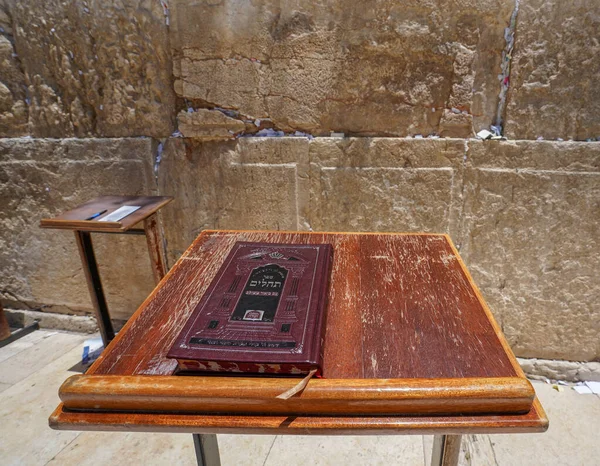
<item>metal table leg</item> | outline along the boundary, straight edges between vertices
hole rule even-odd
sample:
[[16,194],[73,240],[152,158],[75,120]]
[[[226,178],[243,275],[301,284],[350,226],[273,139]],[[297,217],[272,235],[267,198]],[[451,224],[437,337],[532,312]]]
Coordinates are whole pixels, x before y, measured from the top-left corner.
[[193,434],[194,444],[198,466],[220,466],[220,458],[216,434]]
[[106,348],[115,335],[104,295],[93,247],[90,233],[82,231],[74,231],[88,287],[95,313],[98,325],[105,348]]
[[461,435],[436,435],[434,438],[431,466],[454,466],[458,465],[461,442]]

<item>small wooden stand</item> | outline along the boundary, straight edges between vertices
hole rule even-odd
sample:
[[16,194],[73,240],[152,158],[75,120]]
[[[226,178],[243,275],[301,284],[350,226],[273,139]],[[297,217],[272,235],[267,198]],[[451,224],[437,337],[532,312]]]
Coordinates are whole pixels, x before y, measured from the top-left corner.
[[[188,432],[194,434],[198,465],[219,465],[218,448],[214,434],[227,433],[301,435],[346,435],[435,434],[432,465],[457,465],[461,434],[544,432],[549,422],[531,387],[448,235],[224,231],[203,231],[129,321],[111,345],[85,374],[68,379],[59,391],[62,402],[49,419],[53,429],[167,432]],[[165,356],[235,241],[333,244],[334,253],[327,307],[322,379],[311,379],[304,390],[286,401],[275,397],[297,383],[299,379],[201,376],[176,376],[176,361]]]
[[[147,243],[154,276],[157,285],[166,273],[166,262],[164,256],[161,238],[157,223],[156,212],[162,207],[172,201],[173,197],[153,196],[101,196],[79,206],[56,217],[41,220],[40,227],[45,228],[73,230],[75,235],[88,287],[104,346],[107,347],[115,335],[104,294],[91,238],[91,233],[146,235]],[[123,206],[140,206],[139,209],[117,222],[104,222],[98,221]],[[104,213],[93,220],[86,220],[93,215],[104,211]],[[137,224],[143,221],[143,228],[132,228]]]

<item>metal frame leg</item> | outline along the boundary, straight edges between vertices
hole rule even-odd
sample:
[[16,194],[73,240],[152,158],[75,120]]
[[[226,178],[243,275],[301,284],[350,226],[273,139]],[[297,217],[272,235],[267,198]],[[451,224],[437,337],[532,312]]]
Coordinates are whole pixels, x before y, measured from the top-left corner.
[[144,220],[144,227],[147,244],[150,257],[152,269],[156,285],[158,284],[166,274],[167,270],[162,239],[159,229],[157,214],[155,213]]
[[193,434],[193,438],[197,461],[198,466],[220,466],[220,458],[216,434]]
[[461,443],[461,435],[435,435],[432,454],[431,466],[454,466],[458,465]]
[[105,347],[108,345],[115,335],[102,286],[98,268],[94,252],[90,233],[82,231],[74,231],[83,267],[90,295],[103,342]]

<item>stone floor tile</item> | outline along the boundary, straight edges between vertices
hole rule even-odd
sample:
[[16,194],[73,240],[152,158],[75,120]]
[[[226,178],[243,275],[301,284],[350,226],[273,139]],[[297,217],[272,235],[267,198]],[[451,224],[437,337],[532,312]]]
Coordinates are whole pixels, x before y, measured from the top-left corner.
[[263,466],[271,449],[275,442],[276,436],[268,435],[217,435],[222,466],[233,466],[237,465],[252,466]]
[[11,384],[0,383],[0,393],[4,391],[9,388],[9,387],[13,385]]
[[[564,387],[564,391],[558,392],[549,384],[533,381],[533,385],[550,421],[548,432],[535,434],[503,434],[481,435],[464,435],[459,462],[459,466],[502,466],[517,465],[521,466],[568,465],[600,465],[600,444],[592,433],[600,431],[600,401],[594,395],[579,395],[569,387]],[[424,449],[427,465],[430,461],[433,436],[424,436]]]
[[24,336],[17,340],[1,348],[0,349],[0,363],[33,346],[39,341],[57,333],[56,331],[36,330],[29,334]]
[[[67,352],[66,345],[63,349],[64,355],[41,368],[36,373],[13,385],[0,394],[0,462],[3,466],[14,465],[43,465],[74,440],[80,434],[76,432],[51,430],[48,426],[48,417],[59,403],[58,389],[64,380],[75,373],[67,372],[81,357],[81,349],[79,345]],[[72,347],[76,340],[70,338],[65,341]],[[22,353],[28,353],[38,358],[38,353],[27,350]],[[83,341],[86,336],[80,336],[78,340]],[[22,360],[23,364],[28,365],[27,360]],[[35,365],[39,359],[30,362]],[[43,346],[45,342],[40,342],[39,346]],[[12,360],[21,356],[17,355]]]
[[81,343],[85,340],[87,336],[82,334],[77,334],[57,332],[38,342],[31,347],[24,350],[0,363],[0,383],[14,384],[24,379],[39,370],[43,368],[75,347],[79,347],[79,355],[81,355]]
[[113,432],[86,432],[81,434],[50,461],[47,466],[94,466],[122,464],[124,458],[127,458],[127,463],[133,465],[166,465],[191,466],[195,465],[196,461],[192,436],[183,434],[137,433]]
[[[51,460],[48,465],[56,466],[60,465],[95,466],[109,464],[118,464],[124,458],[129,458],[133,464],[175,465],[197,465],[192,434],[127,433],[123,432],[85,432],[80,435]],[[271,436],[236,435],[219,435],[218,440],[222,466],[245,465],[243,466],[263,465],[275,437]]]
[[519,464],[524,466],[531,465],[539,466],[548,465],[600,465],[600,443],[599,439],[600,425],[600,399],[592,395],[580,395],[569,387],[565,387],[564,391],[560,392],[553,389],[551,385],[540,382],[533,382],[537,394],[549,418],[550,426],[547,432],[542,434],[497,435],[490,437],[494,449],[498,464],[503,465]]
[[346,465],[350,464],[371,465],[382,465],[401,464],[405,466],[424,466],[422,443],[421,436],[334,436],[330,437],[318,436],[278,436],[267,458],[264,466],[295,465]]

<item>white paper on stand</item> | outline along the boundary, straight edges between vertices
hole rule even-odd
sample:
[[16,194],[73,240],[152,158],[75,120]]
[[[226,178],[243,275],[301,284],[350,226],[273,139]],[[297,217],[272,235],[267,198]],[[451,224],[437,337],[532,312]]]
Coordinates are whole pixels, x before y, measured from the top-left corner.
[[141,208],[141,206],[123,206],[106,216],[98,220],[100,222],[116,222],[129,215],[137,210]]

